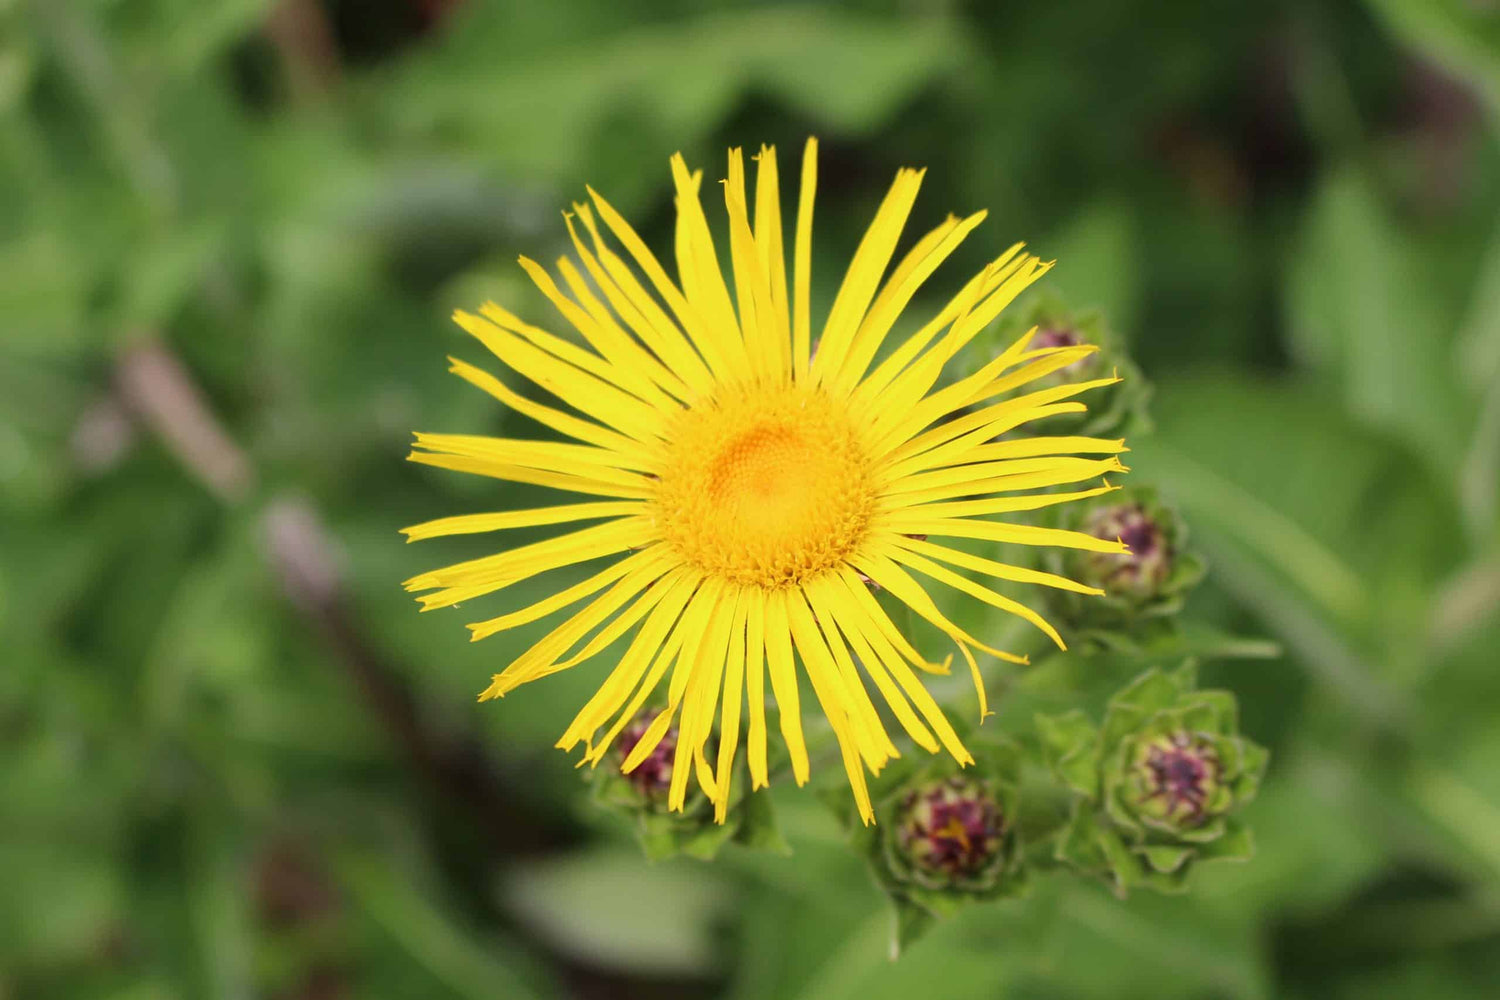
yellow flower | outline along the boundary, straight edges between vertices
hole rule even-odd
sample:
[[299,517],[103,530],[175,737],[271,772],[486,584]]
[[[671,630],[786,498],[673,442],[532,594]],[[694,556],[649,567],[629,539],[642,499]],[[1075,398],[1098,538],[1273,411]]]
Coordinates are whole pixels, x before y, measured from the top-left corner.
[[[553,507],[445,518],[405,529],[409,539],[586,521],[601,523],[418,576],[406,582],[427,610],[456,604],[561,567],[617,556],[594,575],[522,610],[470,625],[475,640],[587,603],[494,677],[482,700],[590,659],[634,632],[615,666],[557,744],[567,751],[582,742],[593,765],[666,681],[666,703],[623,762],[627,773],[647,757],[675,722],[678,728],[668,807],[682,809],[691,774],[725,818],[744,707],[751,788],[767,784],[767,679],[797,783],[810,775],[798,693],[798,661],[835,735],[860,813],[873,821],[865,776],[898,755],[866,686],[869,680],[916,745],[973,760],[914,670],[947,672],[922,658],[870,593],[868,579],[953,639],[970,666],[984,716],[984,689],[973,650],[1023,662],[978,640],[943,615],[913,573],[1022,617],[1063,646],[1055,630],[1033,611],[956,571],[1089,593],[1100,592],[1059,576],[1004,564],[926,540],[937,536],[1123,553],[1124,545],[1083,534],[987,519],[1097,495],[1109,484],[1068,492],[1035,492],[1120,471],[1121,440],[1007,435],[1030,420],[1085,409],[1073,397],[1112,378],[1012,394],[1093,351],[1087,346],[1029,350],[1025,335],[969,378],[935,389],[945,364],[1050,266],[1013,246],[972,279],[924,326],[883,352],[893,326],[922,284],[984,217],[950,218],[924,236],[886,273],[924,174],[901,169],[855,253],[818,338],[812,336],[809,303],[816,140],[807,141],[788,284],[775,149],[761,148],[752,207],[740,149],[730,150],[725,185],[733,293],[724,279],[699,194],[701,176],[675,155],[677,284],[623,218],[595,191],[565,219],[583,271],[565,257],[557,265],[566,293],[543,268],[523,256],[521,265],[589,347],[526,323],[494,303],[454,318],[510,368],[556,398],[561,407],[536,402],[469,364],[453,359],[452,371],[571,442],[417,433],[414,462],[605,498]],[[635,267],[607,244],[600,222]],[[719,735],[713,763],[708,760],[716,715]]]

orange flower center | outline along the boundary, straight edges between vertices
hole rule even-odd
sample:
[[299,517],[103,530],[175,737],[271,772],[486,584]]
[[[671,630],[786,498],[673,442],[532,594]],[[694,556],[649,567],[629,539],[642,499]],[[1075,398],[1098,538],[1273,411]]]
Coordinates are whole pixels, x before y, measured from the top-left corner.
[[656,499],[657,519],[665,541],[686,561],[708,573],[737,582],[770,588],[792,585],[842,562],[864,538],[874,503],[870,460],[845,409],[818,391],[794,387],[756,388],[725,392],[712,402],[683,413],[673,428]]

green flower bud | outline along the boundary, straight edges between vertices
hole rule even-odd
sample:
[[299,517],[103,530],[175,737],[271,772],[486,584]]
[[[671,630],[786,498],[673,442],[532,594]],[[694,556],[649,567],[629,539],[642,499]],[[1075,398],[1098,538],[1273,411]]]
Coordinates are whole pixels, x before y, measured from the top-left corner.
[[1089,512],[1081,528],[1085,533],[1101,539],[1120,539],[1130,550],[1122,555],[1091,552],[1082,553],[1076,563],[1079,580],[1136,603],[1144,604],[1160,593],[1169,578],[1175,550],[1166,537],[1167,532],[1138,500],[1097,507]]
[[1104,595],[1082,595],[1067,591],[1048,591],[1043,595],[1054,618],[1074,632],[1092,633],[1092,638],[1101,638],[1101,633],[1132,632],[1150,620],[1163,619],[1179,611],[1188,593],[1203,577],[1205,568],[1201,559],[1187,547],[1187,528],[1181,517],[1149,488],[1132,486],[1103,495],[1088,502],[1063,505],[1050,518],[1055,525],[1106,539],[1124,541],[1128,553],[1102,553],[1077,550],[1048,550],[1044,555],[1047,569],[1081,583],[1104,590]]
[[896,814],[894,836],[887,839],[887,850],[894,854],[888,859],[893,871],[910,878],[914,882],[931,889],[984,888],[996,878],[1005,861],[1001,849],[1007,830],[1007,822],[991,784],[959,774],[946,779],[928,782],[907,791]]
[[960,374],[971,374],[1030,330],[1036,328],[1028,350],[1094,345],[1098,350],[1034,381],[1027,392],[1119,375],[1119,383],[1098,387],[1076,397],[1088,407],[1087,413],[1058,415],[1028,424],[1027,433],[1115,437],[1149,430],[1146,406],[1152,389],[1126,353],[1122,342],[1098,311],[1074,312],[1058,294],[1044,290],[1032,294],[1015,310],[1008,310],[991,330],[981,336],[974,350],[968,351]]
[[[1122,892],[1137,885],[1169,891],[1183,888],[1194,863],[1217,859],[1246,861],[1254,850],[1249,832],[1233,815],[1255,796],[1268,758],[1266,750],[1238,734],[1236,702],[1227,691],[1194,691],[1195,670],[1190,662],[1175,672],[1149,671],[1111,699],[1102,729],[1094,732],[1079,724],[1080,713],[1043,721],[1053,767],[1080,794],[1068,827],[1058,842],[1058,858],[1106,877]],[[1097,787],[1080,776],[1090,761],[1098,771]]]
[[628,773],[622,771],[625,761],[649,728],[653,713],[648,712],[630,722],[620,733],[605,761],[588,773],[596,803],[623,817],[631,824],[646,855],[654,861],[683,854],[705,859],[712,858],[730,839],[750,847],[784,853],[788,850],[777,826],[768,795],[750,793],[748,774],[742,769],[735,772],[732,799],[724,823],[715,822],[713,803],[692,783],[681,812],[667,809],[679,734],[675,726],[668,729],[656,747]]
[[970,903],[1019,895],[1027,888],[1018,827],[1020,750],[1009,742],[969,740],[975,763],[962,771],[951,761],[938,760],[922,766],[900,760],[887,768],[874,792],[876,823],[866,827],[843,797],[831,801],[842,814],[853,845],[868,858],[875,878],[896,908],[896,949],[910,943],[934,921]]

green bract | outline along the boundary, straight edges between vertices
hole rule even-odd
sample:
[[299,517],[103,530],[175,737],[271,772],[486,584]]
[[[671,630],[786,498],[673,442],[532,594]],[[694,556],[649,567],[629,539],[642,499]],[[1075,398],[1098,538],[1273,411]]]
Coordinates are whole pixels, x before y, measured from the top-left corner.
[[1048,551],[1044,556],[1049,570],[1105,591],[1104,595],[1084,595],[1062,590],[1048,590],[1045,595],[1051,615],[1062,626],[1107,644],[1111,632],[1140,632],[1165,626],[1165,620],[1180,610],[1188,593],[1202,578],[1206,569],[1201,558],[1187,547],[1187,527],[1175,509],[1162,502],[1153,489],[1133,486],[1111,492],[1084,503],[1062,505],[1052,517],[1055,525],[1108,539],[1121,539],[1131,548],[1130,554],[1116,554],[1069,550]]
[[1151,669],[1110,700],[1102,729],[1096,729],[1080,711],[1037,720],[1055,774],[1077,794],[1072,815],[1058,842],[1057,857],[1075,867],[1105,877],[1122,893],[1138,886],[1170,891],[1183,889],[1195,862],[1214,859],[1248,860],[1253,850],[1250,833],[1231,815],[1255,795],[1268,759],[1266,750],[1238,734],[1235,700],[1227,691],[1194,691],[1195,671],[1191,661],[1172,673]]
[[896,948],[912,942],[931,922],[971,902],[1016,896],[1027,888],[1018,828],[1020,752],[1012,743],[970,743],[976,763],[962,770],[950,761],[936,760],[923,767],[893,773],[875,803],[877,823],[866,827],[845,809],[853,845],[867,856],[877,881],[896,907]]

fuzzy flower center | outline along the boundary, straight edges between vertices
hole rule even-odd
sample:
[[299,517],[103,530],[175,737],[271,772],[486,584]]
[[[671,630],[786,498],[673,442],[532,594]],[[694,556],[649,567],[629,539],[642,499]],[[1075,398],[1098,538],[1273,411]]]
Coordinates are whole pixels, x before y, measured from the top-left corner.
[[728,392],[712,402],[683,413],[672,431],[656,499],[656,514],[664,539],[687,561],[705,572],[737,582],[770,588],[792,585],[842,562],[865,536],[873,504],[870,461],[845,410],[820,392],[806,389],[757,387]]

